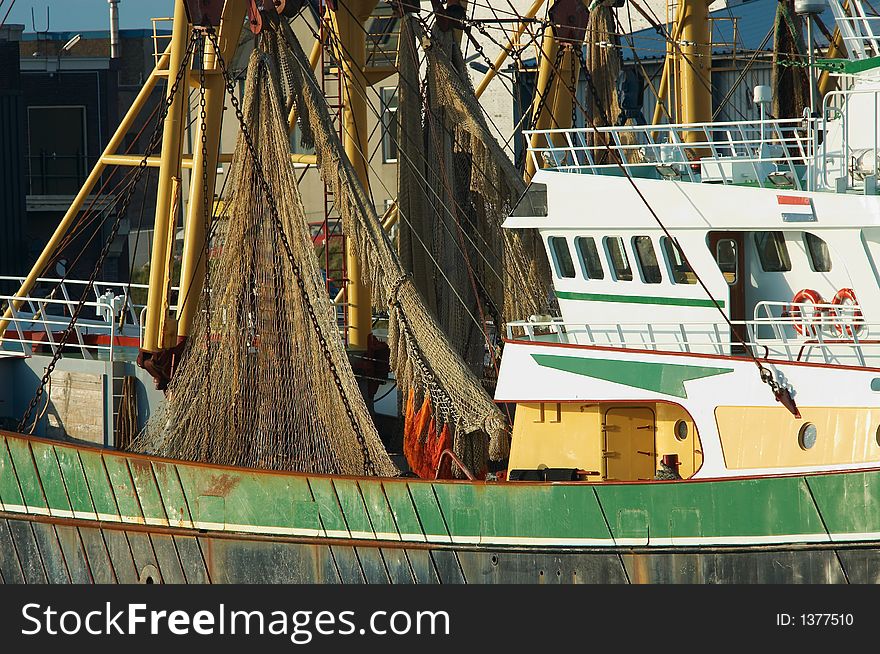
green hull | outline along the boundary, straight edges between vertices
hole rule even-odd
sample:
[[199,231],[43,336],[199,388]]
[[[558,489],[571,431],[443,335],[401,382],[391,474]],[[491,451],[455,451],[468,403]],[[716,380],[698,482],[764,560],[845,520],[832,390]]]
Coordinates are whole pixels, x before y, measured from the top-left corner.
[[0,435],[0,573],[4,581],[327,581],[452,582],[805,581],[873,581],[880,562],[880,471],[870,471],[732,480],[605,484],[428,482],[408,479],[346,478],[217,467],[151,458],[4,433]]

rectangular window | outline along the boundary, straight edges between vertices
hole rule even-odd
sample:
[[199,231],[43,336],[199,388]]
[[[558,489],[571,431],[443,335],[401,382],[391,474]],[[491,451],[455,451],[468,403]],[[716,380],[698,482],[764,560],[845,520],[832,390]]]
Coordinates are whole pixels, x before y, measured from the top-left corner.
[[783,233],[778,231],[771,232],[754,232],[754,239],[759,258],[762,268],[765,272],[786,272],[791,270],[791,264]]
[[812,270],[816,272],[830,272],[832,267],[829,249],[826,242],[821,238],[805,231],[804,236],[806,247]]
[[382,138],[383,163],[393,163],[397,161],[398,155],[398,131],[397,110],[398,106],[397,87],[384,87],[380,89],[382,110],[383,133]]
[[568,245],[567,239],[563,237],[549,237],[548,241],[550,246],[551,251],[557,274],[561,278],[575,278],[575,269]]
[[674,284],[695,284],[697,280],[688,262],[683,259],[681,253],[675,243],[668,237],[661,237],[661,248],[664,253],[669,271]]
[[633,274],[626,253],[622,237],[604,237],[604,243],[610,266],[615,280],[620,281],[633,281]]
[[575,244],[580,261],[583,274],[586,279],[604,279],[604,272],[596,244],[594,238],[590,237],[576,237]]
[[661,283],[662,277],[660,269],[653,244],[649,236],[635,236],[632,240],[633,247],[640,271],[641,277],[644,283],[649,284],[654,284]]
[[717,242],[716,247],[715,258],[720,270],[728,285],[734,285],[738,277],[738,264],[737,241],[733,239],[722,239]]
[[33,195],[74,195],[79,191],[90,167],[86,154],[86,111],[84,106],[60,106],[46,107],[30,106],[28,110],[28,147],[29,193]]
[[544,217],[548,216],[547,200],[547,185],[542,183],[531,182],[518,202],[511,213],[511,216],[518,217]]

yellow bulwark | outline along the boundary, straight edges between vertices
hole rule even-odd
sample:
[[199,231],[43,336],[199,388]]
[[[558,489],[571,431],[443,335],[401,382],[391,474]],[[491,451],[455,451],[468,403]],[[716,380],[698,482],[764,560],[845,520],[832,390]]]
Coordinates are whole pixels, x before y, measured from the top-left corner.
[[681,406],[663,403],[620,404],[616,403],[568,403],[545,402],[517,404],[508,470],[537,470],[545,468],[579,469],[578,478],[593,481],[615,480],[628,481],[652,479],[664,455],[676,454],[679,461],[678,473],[685,479],[693,475],[701,466],[703,458],[699,437],[692,421]]
[[744,407],[728,406],[716,408],[715,412],[726,468],[733,469],[800,467],[807,465],[832,465],[880,462],[880,408],[799,407],[803,419],[797,420],[785,407]]

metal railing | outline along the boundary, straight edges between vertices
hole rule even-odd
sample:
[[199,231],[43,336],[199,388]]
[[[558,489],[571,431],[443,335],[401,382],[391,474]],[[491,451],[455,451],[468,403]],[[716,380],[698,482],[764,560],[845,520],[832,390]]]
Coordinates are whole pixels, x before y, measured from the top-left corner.
[[[54,355],[58,350],[61,335],[66,329],[78,303],[88,285],[87,281],[52,278],[39,278],[30,294],[18,297],[10,288],[18,289],[26,278],[0,275],[0,311],[11,309],[11,318],[5,334],[0,334],[0,351],[30,356],[37,350],[44,347]],[[87,301],[66,349],[84,358],[108,358],[112,361],[116,356],[131,357],[134,353],[131,339],[137,339],[137,347],[141,347],[144,304],[136,302],[132,296],[137,293],[146,293],[148,285],[116,282],[95,282],[89,289],[94,298]],[[172,301],[178,291],[176,287],[172,289]]]
[[733,335],[726,322],[660,323],[568,323],[561,320],[512,322],[507,325],[507,338],[514,340],[537,341],[631,349],[728,355],[742,352],[743,344],[758,358],[862,366],[880,366],[880,324],[866,322],[857,306],[798,304],[794,305],[782,302],[762,302],[756,307],[754,320],[732,322],[737,335]]
[[528,153],[538,169],[549,167],[562,171],[593,174],[619,174],[621,166],[630,176],[698,182],[709,182],[803,189],[810,178],[809,167],[814,160],[810,121],[798,119],[752,122],[725,122],[661,125],[632,125],[613,127],[526,131]]

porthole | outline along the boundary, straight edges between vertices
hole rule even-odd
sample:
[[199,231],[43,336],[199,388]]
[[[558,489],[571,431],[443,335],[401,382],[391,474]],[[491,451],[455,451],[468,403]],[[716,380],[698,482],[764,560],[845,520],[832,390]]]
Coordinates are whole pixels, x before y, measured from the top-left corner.
[[809,450],[815,445],[817,437],[817,427],[812,423],[807,422],[799,430],[798,438],[799,446],[804,450]]
[[678,420],[674,426],[674,432],[675,438],[679,441],[683,441],[687,439],[688,433],[688,425],[686,421],[682,420]]
[[880,426],[878,426],[875,436],[875,439],[879,447],[880,445]]

